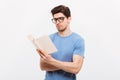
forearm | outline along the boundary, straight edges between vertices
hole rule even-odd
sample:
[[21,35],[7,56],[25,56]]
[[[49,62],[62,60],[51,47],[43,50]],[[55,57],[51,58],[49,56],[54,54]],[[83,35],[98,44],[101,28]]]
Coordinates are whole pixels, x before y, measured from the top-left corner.
[[55,71],[60,69],[50,64],[45,62],[41,59],[40,60],[40,68],[41,70],[50,71]]
[[47,53],[40,51],[41,55],[39,56],[41,56],[40,60],[41,58],[40,62],[41,60],[40,64],[41,70],[51,71],[60,70],[61,69],[67,72],[73,73],[76,74],[79,72],[82,66],[83,62],[83,57],[82,57],[78,55],[73,55],[73,62],[63,62],[55,59],[51,57],[52,56],[47,54]]
[[82,63],[68,62],[63,62],[56,60],[54,60],[51,64],[59,68],[60,69],[65,70],[63,71],[69,72],[75,74],[77,74],[80,70],[82,66]]

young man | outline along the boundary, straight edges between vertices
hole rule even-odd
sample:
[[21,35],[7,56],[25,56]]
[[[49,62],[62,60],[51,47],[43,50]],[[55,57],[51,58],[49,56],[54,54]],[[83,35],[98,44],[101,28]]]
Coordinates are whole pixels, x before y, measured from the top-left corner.
[[83,63],[84,55],[84,41],[82,37],[76,33],[71,31],[70,26],[71,16],[70,9],[67,7],[63,5],[59,5],[59,6],[54,7],[51,11],[53,18],[52,20],[56,27],[58,31],[58,32],[51,34],[50,37],[56,47],[57,47],[58,51],[50,55],[44,51],[40,49],[37,49],[38,54],[39,52],[40,58],[40,66],[41,70],[45,70],[46,72],[45,80],[76,80],[76,75],[81,69]]

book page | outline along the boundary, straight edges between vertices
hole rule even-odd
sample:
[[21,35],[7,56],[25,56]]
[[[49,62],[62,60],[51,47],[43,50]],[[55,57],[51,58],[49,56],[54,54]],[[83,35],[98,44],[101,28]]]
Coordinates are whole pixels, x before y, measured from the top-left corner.
[[28,35],[27,37],[33,44],[36,48],[37,50],[39,48],[35,42],[35,38],[31,35]]
[[36,48],[41,49],[46,52],[50,54],[57,51],[57,49],[50,38],[49,37],[48,35],[43,35],[45,36],[42,36],[38,38],[35,39],[31,36],[29,36],[29,38],[35,46]]

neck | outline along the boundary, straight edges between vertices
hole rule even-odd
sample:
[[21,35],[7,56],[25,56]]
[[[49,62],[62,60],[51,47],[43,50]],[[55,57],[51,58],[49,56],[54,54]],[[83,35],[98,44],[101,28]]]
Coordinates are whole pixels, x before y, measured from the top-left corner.
[[66,28],[66,30],[62,32],[58,32],[59,35],[65,37],[65,36],[69,36],[72,32],[69,27],[67,30]]

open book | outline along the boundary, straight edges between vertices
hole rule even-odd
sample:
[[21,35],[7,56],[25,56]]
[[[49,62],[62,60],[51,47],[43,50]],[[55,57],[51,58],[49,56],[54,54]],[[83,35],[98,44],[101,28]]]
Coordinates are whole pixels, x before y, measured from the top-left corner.
[[57,49],[53,43],[48,35],[45,35],[35,39],[32,35],[29,35],[27,36],[28,38],[34,45],[37,49],[41,49],[50,54],[57,51]]

